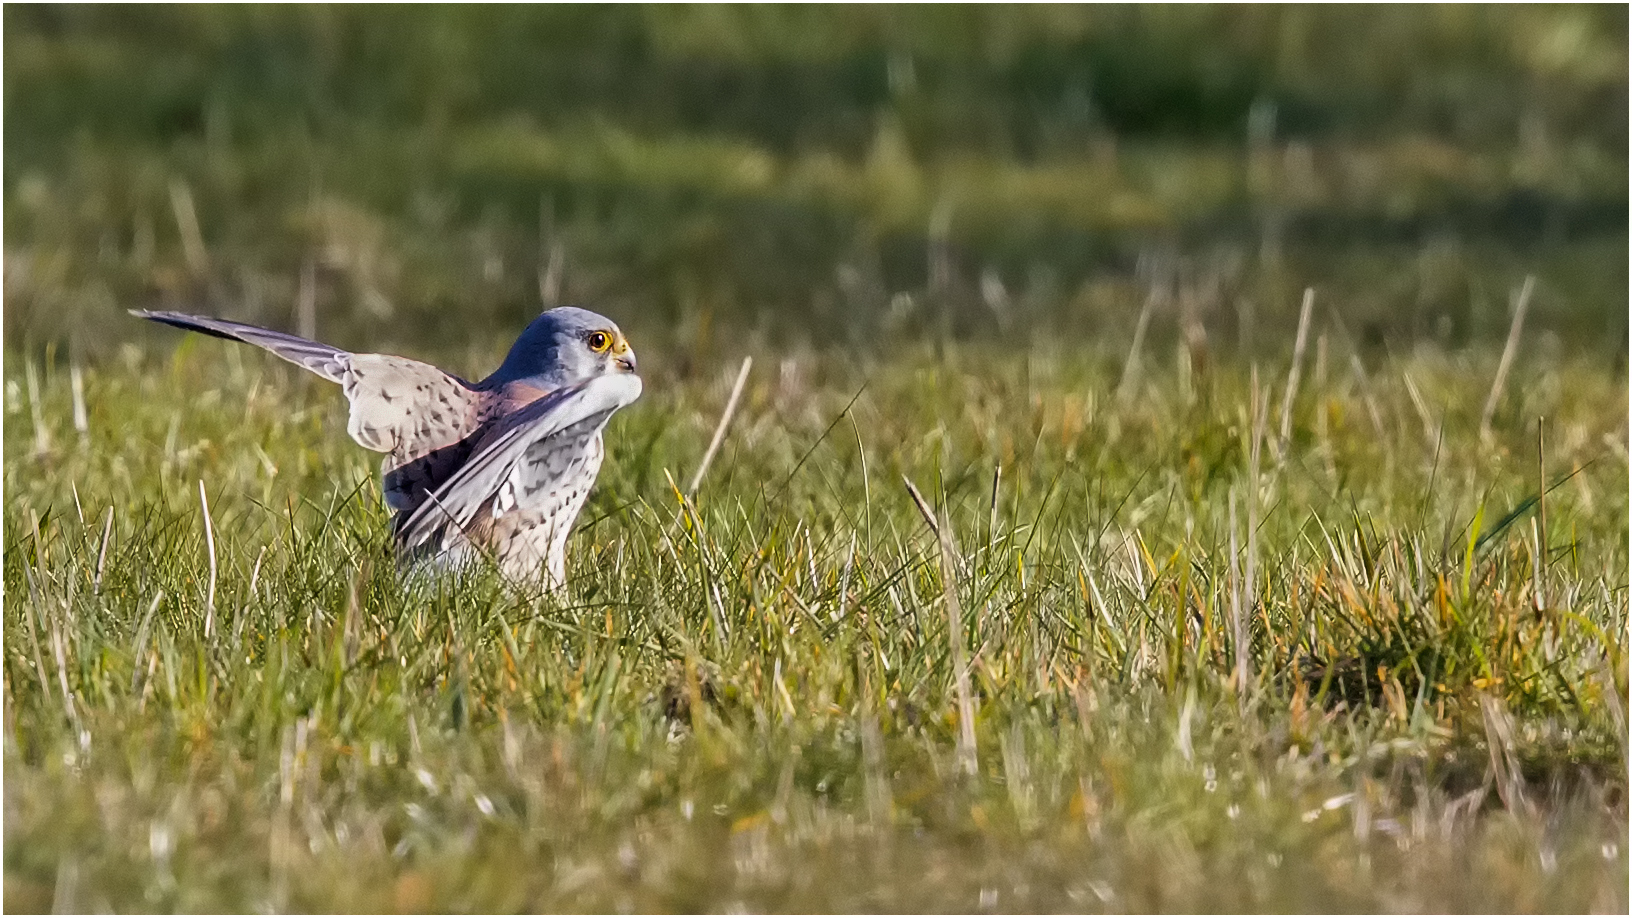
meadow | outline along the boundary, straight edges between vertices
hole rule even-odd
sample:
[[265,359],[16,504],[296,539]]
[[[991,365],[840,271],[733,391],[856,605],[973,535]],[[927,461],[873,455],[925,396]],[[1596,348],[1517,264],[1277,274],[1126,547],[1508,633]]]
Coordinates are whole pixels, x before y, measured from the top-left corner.
[[[8,911],[1627,911],[1628,517],[1625,9],[1004,8],[849,10],[779,7],[368,11],[312,7],[66,8],[5,8],[4,905]],[[231,316],[482,376],[538,308],[570,301],[617,319],[639,353],[646,394],[610,423],[606,466],[569,546],[567,588],[547,595],[493,576],[405,582],[394,567],[374,456],[348,441],[339,391],[253,349],[149,326],[124,308],[170,308]]]
[[[723,407],[734,372],[686,382],[649,370],[648,395],[611,425],[611,457],[571,550],[569,589],[542,597],[485,578],[434,587],[398,583],[369,455],[345,441],[343,403],[328,385],[206,339],[167,359],[144,356],[82,373],[84,431],[76,431],[72,377],[30,367],[7,382],[6,893],[8,908],[366,910],[847,910],[1606,910],[1625,908],[1626,467],[1625,382],[1592,365],[1518,371],[1486,441],[1477,432],[1493,364],[1424,353],[1360,375],[1317,343],[1286,415],[1286,366],[1196,373],[1158,354],[1119,397],[1115,366],[1038,346],[1018,363],[954,351],[858,365],[808,358],[753,373],[718,459],[693,495],[682,496]],[[945,557],[902,481],[914,481],[950,543]]]

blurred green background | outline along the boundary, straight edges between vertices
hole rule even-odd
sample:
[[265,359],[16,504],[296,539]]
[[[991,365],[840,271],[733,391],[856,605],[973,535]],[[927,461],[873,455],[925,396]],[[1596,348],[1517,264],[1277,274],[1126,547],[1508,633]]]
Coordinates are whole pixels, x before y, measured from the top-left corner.
[[60,343],[91,354],[143,334],[120,308],[173,307],[312,331],[340,345],[421,349],[507,339],[545,301],[591,304],[682,362],[754,346],[886,346],[895,339],[1059,335],[1123,349],[1148,298],[1152,335],[1201,334],[1220,354],[1284,346],[1305,284],[1362,350],[1499,341],[1508,328],[1509,291],[1531,272],[1539,277],[1530,321],[1548,347],[1624,356],[1627,300],[1627,7],[1089,6],[5,7],[5,330],[11,347]]

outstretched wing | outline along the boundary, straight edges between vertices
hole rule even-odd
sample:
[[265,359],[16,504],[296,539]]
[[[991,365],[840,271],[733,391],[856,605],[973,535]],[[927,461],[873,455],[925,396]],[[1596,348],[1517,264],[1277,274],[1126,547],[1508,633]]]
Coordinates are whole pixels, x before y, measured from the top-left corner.
[[359,444],[376,451],[391,453],[392,465],[400,465],[466,437],[478,427],[482,394],[460,379],[424,363],[400,357],[371,354],[352,354],[341,383],[351,408],[347,431]]
[[182,329],[259,346],[328,380],[340,383],[352,354],[327,345],[284,333],[232,321],[167,311],[130,310],[132,315]]
[[[483,395],[463,380],[422,362],[389,355],[356,354],[292,335],[232,321],[180,313],[132,310],[133,315],[187,330],[259,346],[326,379],[340,384],[351,406],[347,432],[364,448],[389,453],[387,476],[422,459],[433,459],[418,466],[409,478],[434,481],[445,463],[435,461],[432,454],[468,438],[482,422]],[[386,486],[386,501],[400,511],[407,502],[406,494],[395,494],[389,480]]]
[[593,439],[614,412],[636,400],[642,392],[642,381],[632,373],[598,377],[560,389],[496,422],[492,431],[482,437],[466,463],[417,506],[398,527],[398,543],[406,550],[433,542],[448,532],[469,533],[483,512],[496,516],[515,508],[524,495],[549,485],[537,477],[549,475],[550,463],[539,465],[522,462],[526,456],[548,453],[557,440],[563,448],[569,448],[569,441]]

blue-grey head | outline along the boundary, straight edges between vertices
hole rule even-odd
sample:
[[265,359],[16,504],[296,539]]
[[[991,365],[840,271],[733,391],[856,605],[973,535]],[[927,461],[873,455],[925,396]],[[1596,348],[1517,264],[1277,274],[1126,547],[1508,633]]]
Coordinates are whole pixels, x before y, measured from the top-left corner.
[[586,309],[565,306],[545,311],[524,330],[501,365],[482,385],[488,387],[518,382],[549,391],[605,375],[637,372],[636,356],[618,326],[609,319]]

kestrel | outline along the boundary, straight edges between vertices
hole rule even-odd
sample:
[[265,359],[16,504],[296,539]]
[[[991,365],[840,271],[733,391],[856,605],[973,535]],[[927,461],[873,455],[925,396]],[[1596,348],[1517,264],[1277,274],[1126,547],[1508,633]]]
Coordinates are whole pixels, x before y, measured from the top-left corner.
[[393,527],[400,564],[457,567],[486,556],[511,580],[540,580],[553,588],[565,582],[565,545],[571,526],[584,504],[604,458],[602,431],[613,412],[637,400],[642,390],[634,353],[616,323],[584,308],[562,307],[545,311],[523,331],[496,372],[474,384],[427,364],[398,356],[352,353],[310,340],[241,323],[183,313],[132,310],[134,315],[183,329],[256,345],[341,386],[350,405],[348,432],[363,447],[388,454],[382,466],[384,501],[396,513]]

